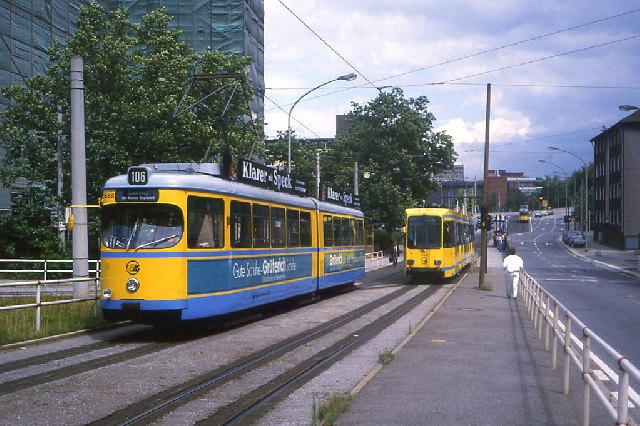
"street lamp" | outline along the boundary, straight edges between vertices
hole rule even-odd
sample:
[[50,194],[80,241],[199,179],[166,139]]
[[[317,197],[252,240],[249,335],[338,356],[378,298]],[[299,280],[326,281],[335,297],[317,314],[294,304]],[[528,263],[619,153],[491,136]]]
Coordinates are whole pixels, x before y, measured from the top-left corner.
[[349,74],[343,75],[333,79],[325,82],[307,91],[294,102],[291,107],[288,114],[288,165],[288,172],[291,173],[291,115],[294,108],[298,103],[301,100],[310,93],[326,85],[335,81],[351,81],[356,80],[357,76],[354,72]]
[[624,111],[632,111],[640,109],[640,107],[632,105],[619,105],[619,110]]
[[[564,168],[552,162],[540,159],[539,162],[543,163],[547,163],[552,165],[561,170],[562,170],[565,175],[565,205],[566,215],[569,216],[568,197],[567,189],[567,185],[568,175]],[[567,228],[568,230],[568,226],[567,224]]]
[[[588,176],[587,163],[579,156],[573,153],[557,147],[549,146],[548,148],[555,151],[560,151],[571,155],[578,159],[583,163],[585,171],[585,176],[584,195],[583,200],[584,198],[584,213],[585,235],[585,241],[587,240],[586,233],[589,232],[590,225],[588,207]],[[586,249],[586,242],[585,247]]]

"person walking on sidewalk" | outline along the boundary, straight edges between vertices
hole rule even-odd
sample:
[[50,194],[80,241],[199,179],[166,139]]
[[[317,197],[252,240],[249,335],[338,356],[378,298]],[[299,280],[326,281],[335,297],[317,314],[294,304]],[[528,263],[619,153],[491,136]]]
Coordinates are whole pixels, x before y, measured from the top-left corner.
[[506,293],[508,298],[516,298],[517,294],[520,270],[523,269],[523,262],[522,258],[516,255],[516,247],[509,247],[509,255],[504,258],[503,262],[503,266],[505,270]]
[[393,263],[393,267],[396,267],[397,265],[399,254],[399,246],[397,243],[393,243],[391,257]]

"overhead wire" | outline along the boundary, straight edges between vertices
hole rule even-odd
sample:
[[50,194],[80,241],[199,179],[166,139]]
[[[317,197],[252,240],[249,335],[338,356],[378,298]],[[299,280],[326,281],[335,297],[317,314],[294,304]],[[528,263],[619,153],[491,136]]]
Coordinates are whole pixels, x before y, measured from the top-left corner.
[[283,7],[288,11],[311,32],[324,44],[333,52],[354,71],[369,83],[373,88],[377,87],[366,76],[332,46],[321,36],[313,29],[301,18],[290,8],[281,0],[278,0]]

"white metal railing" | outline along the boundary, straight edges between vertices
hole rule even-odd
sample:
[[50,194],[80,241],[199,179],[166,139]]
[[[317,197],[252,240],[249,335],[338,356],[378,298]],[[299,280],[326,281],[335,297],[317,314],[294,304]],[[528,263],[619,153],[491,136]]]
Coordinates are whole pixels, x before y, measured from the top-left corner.
[[[34,273],[41,274],[44,280],[48,280],[48,274],[54,273],[69,274],[73,273],[72,265],[74,261],[69,259],[61,260],[44,260],[22,259],[0,259],[0,265],[5,266],[26,265],[26,269],[6,268],[0,269],[0,273],[11,274],[19,274]],[[100,264],[100,260],[88,260],[88,264],[89,268],[88,272],[94,276],[99,278]],[[71,265],[71,268],[58,268],[54,266],[62,264],[66,264]]]
[[[542,339],[544,325],[545,350],[549,351],[551,336],[551,367],[556,370],[558,341],[562,344],[564,353],[563,366],[563,394],[569,394],[569,377],[571,361],[578,367],[583,379],[583,425],[589,425],[590,393],[592,389],[597,398],[617,425],[635,424],[629,415],[629,408],[640,405],[640,398],[629,384],[630,377],[635,383],[640,384],[640,370],[609,345],[592,330],[587,327],[562,304],[537,283],[535,279],[525,272],[521,277],[520,284],[528,313],[534,325],[534,330],[538,332],[538,338]],[[610,358],[609,362],[604,361],[592,352],[592,344],[597,344],[601,352]],[[573,332],[574,328],[581,331],[582,337]],[[613,383],[613,390],[606,386],[609,382]],[[592,367],[592,362],[598,367],[595,371]]]
[[[36,331],[40,331],[41,327],[41,308],[45,306],[57,305],[87,301],[95,301],[94,314],[97,316],[99,299],[99,290],[100,284],[98,278],[70,278],[72,279],[51,280],[21,281],[0,283],[0,295],[13,296],[17,295],[6,289],[10,289],[24,287],[35,287],[35,292],[31,291],[17,292],[22,297],[35,297],[34,303],[28,303],[16,305],[0,306],[0,311],[4,311],[31,308],[35,308],[35,325]],[[42,296],[47,286],[56,286],[55,292],[59,292],[61,287],[83,282],[93,283],[93,295],[89,297],[73,297],[69,299],[63,299],[51,301],[42,301]]]
[[365,254],[365,269],[377,269],[381,267],[381,263],[385,257],[383,251],[378,251],[374,252]]

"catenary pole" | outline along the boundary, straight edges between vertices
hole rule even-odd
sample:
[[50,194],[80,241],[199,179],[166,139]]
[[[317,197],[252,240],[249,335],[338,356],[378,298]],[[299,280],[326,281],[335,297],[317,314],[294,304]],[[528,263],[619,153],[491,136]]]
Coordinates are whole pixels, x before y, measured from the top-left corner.
[[[71,133],[72,163],[71,167],[72,179],[72,199],[74,222],[72,234],[73,278],[88,278],[88,235],[86,199],[86,174],[85,141],[84,95],[83,78],[83,62],[82,57],[74,56],[71,59],[70,91]],[[89,282],[75,282],[74,287],[74,298],[85,298],[89,296]]]
[[[491,97],[491,85],[490,82],[487,86],[486,118],[484,157],[484,172],[483,179],[482,202],[482,206],[488,207],[488,183],[489,150],[490,130],[490,119]],[[479,274],[479,288],[488,290],[492,287],[484,282],[484,276],[487,271],[487,227],[483,225],[481,232],[481,262]],[[485,218],[481,218],[481,222],[485,220]]]

